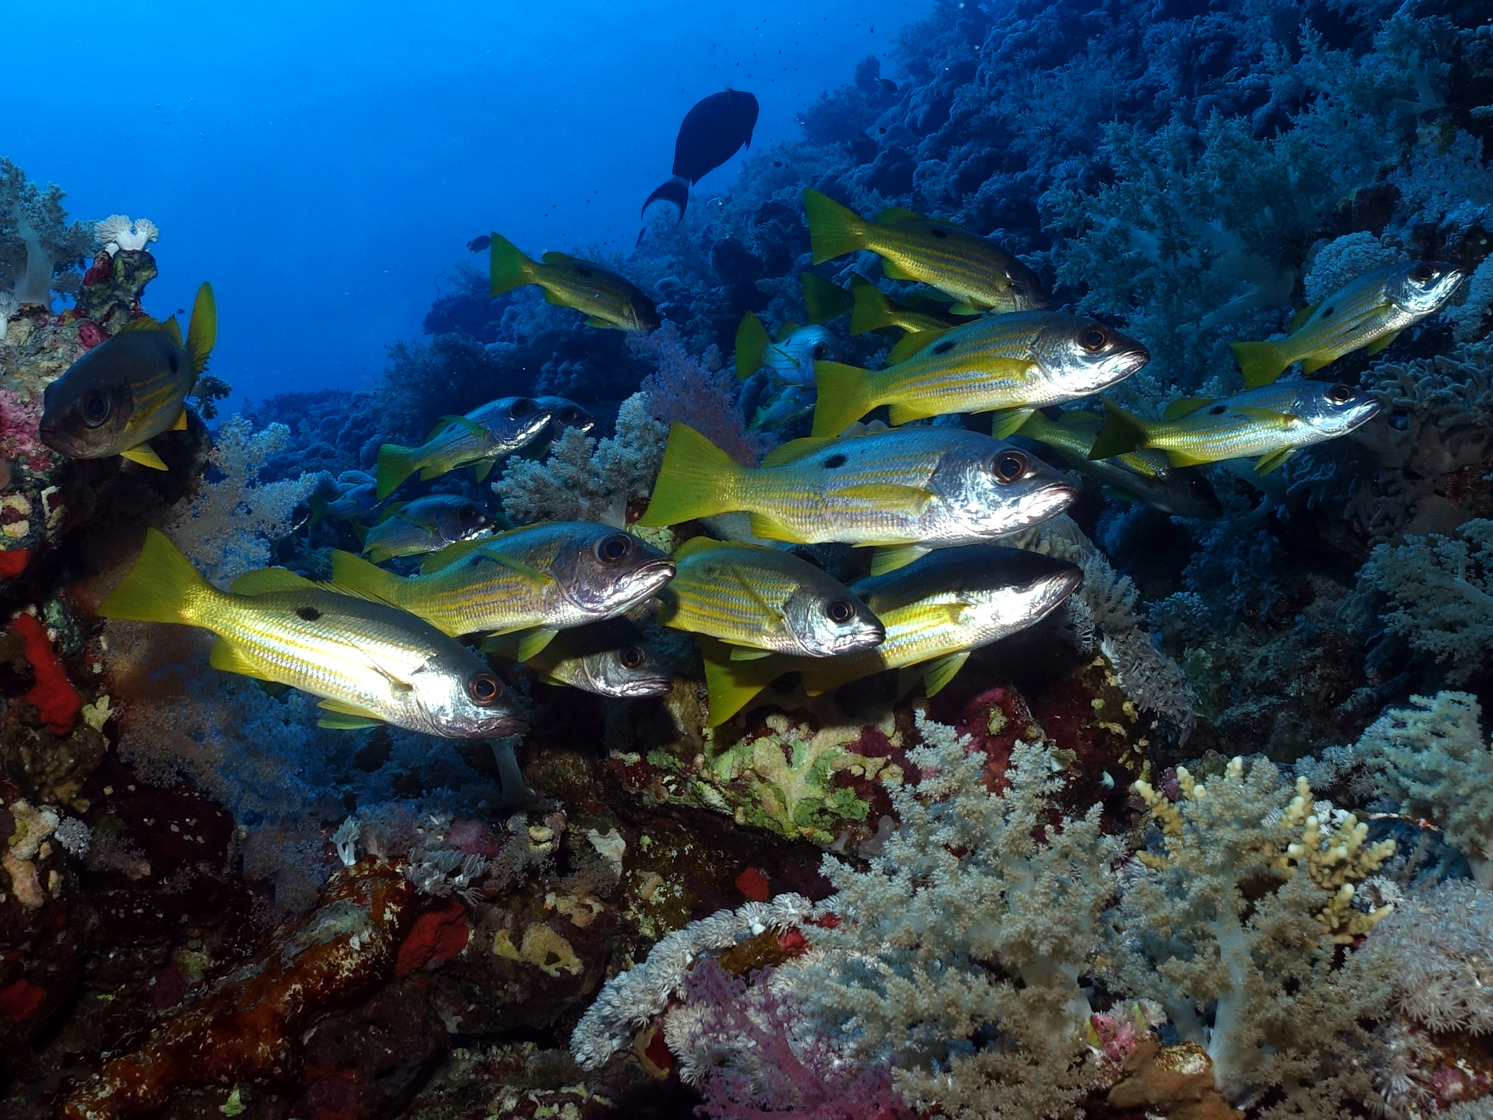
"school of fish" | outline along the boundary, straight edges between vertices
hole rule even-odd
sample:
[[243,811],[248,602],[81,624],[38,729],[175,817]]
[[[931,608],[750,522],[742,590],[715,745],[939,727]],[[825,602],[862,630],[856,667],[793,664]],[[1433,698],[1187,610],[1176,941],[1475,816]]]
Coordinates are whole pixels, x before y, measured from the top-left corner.
[[[740,463],[686,424],[671,424],[661,470],[638,529],[672,527],[681,542],[670,555],[627,530],[582,521],[507,527],[464,491],[457,472],[471,466],[476,484],[513,454],[543,455],[567,430],[590,431],[596,420],[578,403],[557,397],[503,397],[441,420],[420,446],[382,445],[374,474],[324,475],[311,495],[305,528],[350,526],[360,550],[325,548],[331,578],[320,583],[280,567],[252,571],[224,590],[211,585],[164,535],[150,528],[131,571],[98,608],[107,617],[194,626],[213,632],[212,667],[299,689],[319,699],[323,726],[352,729],[384,723],[448,739],[521,734],[526,718],[488,657],[525,664],[543,682],[629,700],[668,693],[675,673],[647,642],[650,624],[690,634],[698,643],[712,726],[734,717],[777,677],[793,672],[811,697],[883,671],[914,671],[930,697],[947,684],[974,651],[1028,627],[1054,611],[1082,582],[1077,565],[999,543],[1071,506],[1080,484],[1038,456],[1047,452],[1114,492],[1180,518],[1219,518],[1223,509],[1199,465],[1247,458],[1263,476],[1306,447],[1353,432],[1381,412],[1383,402],[1348,385],[1281,375],[1296,362],[1307,375],[1354,351],[1376,352],[1448,303],[1465,275],[1442,261],[1408,261],[1370,271],[1298,314],[1285,338],[1233,343],[1244,388],[1224,399],[1179,398],[1154,420],[1099,397],[1102,412],[1054,407],[1096,397],[1147,365],[1147,347],[1095,318],[1056,308],[1033,270],[983,237],[901,208],[866,219],[815,190],[803,193],[815,265],[862,251],[878,257],[885,278],[923,286],[894,296],[857,271],[846,289],[811,271],[800,275],[808,322],[769,327],[749,312],[736,332],[736,375],[766,386],[751,427],[776,430],[812,418],[809,435],[781,444],[756,464]],[[216,304],[203,283],[184,338],[175,321],[140,318],[84,355],[46,390],[40,438],[73,459],[121,456],[150,469],[168,469],[150,441],[187,423],[187,400],[216,340]],[[532,258],[496,232],[470,244],[489,251],[491,295],[537,285],[547,302],[579,311],[591,327],[647,332],[660,324],[652,299],[615,270],[559,252]],[[699,102],[681,128],[672,179],[650,197],[686,209],[689,187],[749,141],[758,109],[752,95],[730,90]],[[847,315],[852,336],[874,332],[896,339],[883,370],[841,364],[841,339],[828,324]],[[829,571],[815,562],[817,545],[852,546],[852,560]],[[745,539],[699,530],[745,514]],[[389,503],[413,477],[445,488]],[[958,421],[968,414],[991,414],[978,432]]]

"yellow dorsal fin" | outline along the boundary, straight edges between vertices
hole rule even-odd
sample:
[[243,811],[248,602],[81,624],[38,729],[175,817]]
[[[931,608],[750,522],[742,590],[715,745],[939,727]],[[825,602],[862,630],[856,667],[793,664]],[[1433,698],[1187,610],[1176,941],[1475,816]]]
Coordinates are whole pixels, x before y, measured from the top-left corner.
[[1178,420],[1200,410],[1205,407],[1214,403],[1215,398],[1180,398],[1170,403],[1163,412],[1164,420]]
[[909,333],[893,345],[888,355],[888,361],[894,365],[906,360],[919,352],[944,334],[946,330],[927,330]]
[[874,222],[879,225],[888,225],[912,221],[927,221],[925,217],[905,207],[895,206],[884,209],[876,215]]
[[542,263],[552,265],[562,263],[576,259],[568,254],[558,251],[547,251],[541,255],[540,259]]
[[[169,330],[162,322],[148,315],[144,315],[130,319],[114,333],[120,335],[140,331]],[[180,338],[179,327],[176,335]]]
[[835,442],[837,437],[804,437],[781,445],[768,452],[761,461],[760,466],[764,468],[777,467],[796,461],[816,452]]
[[183,335],[174,315],[163,322],[162,326],[179,346],[183,346],[184,342]]
[[235,579],[229,589],[233,594],[244,595],[257,595],[276,591],[314,589],[319,587],[318,583],[287,569],[270,567],[247,572]]

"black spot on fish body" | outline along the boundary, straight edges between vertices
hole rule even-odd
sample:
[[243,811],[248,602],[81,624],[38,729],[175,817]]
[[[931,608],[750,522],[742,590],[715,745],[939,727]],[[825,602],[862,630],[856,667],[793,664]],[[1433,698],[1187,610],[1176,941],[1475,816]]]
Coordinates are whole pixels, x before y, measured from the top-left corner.
[[1321,317],[1324,319],[1330,318],[1334,314],[1335,308],[1330,305],[1322,310]]
[[584,267],[578,267],[576,270],[577,274],[584,277],[589,277],[593,275],[592,270]]
[[1221,404],[1217,404],[1210,407],[1207,411],[1209,415],[1216,416],[1225,414],[1228,410],[1228,406]]
[[321,612],[316,608],[309,606],[297,608],[295,613],[303,620],[310,622],[318,620],[321,616]]
[[822,466],[827,469],[833,469],[844,465],[847,461],[847,456],[842,453],[834,453],[823,461]]
[[938,343],[931,348],[932,353],[941,355],[946,353],[955,348],[956,342],[952,340],[945,340]]
[[929,234],[936,239],[946,239],[948,236],[948,232],[936,226],[929,228]]
[[179,360],[176,354],[173,353],[168,356],[168,365],[171,373],[175,374],[179,368]]

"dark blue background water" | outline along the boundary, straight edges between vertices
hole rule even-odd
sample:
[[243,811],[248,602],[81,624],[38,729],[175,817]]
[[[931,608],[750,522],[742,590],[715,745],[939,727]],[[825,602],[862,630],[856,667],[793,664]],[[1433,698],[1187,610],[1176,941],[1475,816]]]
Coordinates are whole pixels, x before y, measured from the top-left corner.
[[[219,300],[220,332],[212,369],[249,397],[320,386],[357,386],[381,368],[387,342],[416,335],[443,273],[463,259],[486,266],[463,247],[474,235],[498,228],[527,251],[632,248],[642,199],[668,175],[678,123],[695,100],[730,85],[752,91],[762,103],[753,149],[798,136],[796,115],[822,91],[851,80],[855,62],[871,53],[888,60],[897,30],[932,8],[929,0],[758,0],[750,6],[646,0],[618,3],[410,2],[105,3],[7,0],[5,38],[48,48],[8,51],[2,149],[36,181],[63,184],[72,217],[92,220],[120,210],[158,223],[161,276],[150,288],[147,310],[160,316],[188,306],[199,282],[211,279]],[[741,157],[708,176],[697,193],[727,189]]]

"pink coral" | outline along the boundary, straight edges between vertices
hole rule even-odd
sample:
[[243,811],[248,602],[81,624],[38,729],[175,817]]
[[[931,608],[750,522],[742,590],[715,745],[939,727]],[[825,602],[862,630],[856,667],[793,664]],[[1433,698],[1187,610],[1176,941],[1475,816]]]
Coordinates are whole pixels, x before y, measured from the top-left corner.
[[669,323],[653,333],[628,335],[628,346],[635,354],[657,360],[657,369],[640,383],[650,415],[661,421],[687,423],[740,462],[754,465],[771,444],[763,434],[747,432],[745,419],[736,401],[738,384],[734,376],[724,367],[718,347],[710,346],[701,357],[693,356],[680,338],[675,324]]
[[10,389],[0,388],[0,460],[10,461],[19,460],[32,471],[46,470],[51,464],[51,455],[39,439],[40,405],[36,400],[26,398]]

